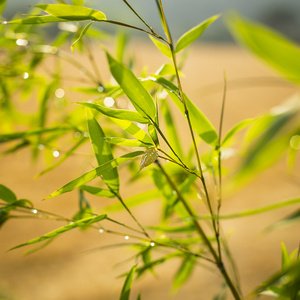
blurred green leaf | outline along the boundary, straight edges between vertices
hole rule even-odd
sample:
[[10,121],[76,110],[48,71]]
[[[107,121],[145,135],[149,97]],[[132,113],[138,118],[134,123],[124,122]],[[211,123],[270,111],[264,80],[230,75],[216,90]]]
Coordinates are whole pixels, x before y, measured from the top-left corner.
[[2,14],[6,5],[6,2],[8,1],[4,0],[0,0],[0,14]]
[[300,48],[292,42],[280,34],[261,24],[251,21],[236,14],[232,14],[228,16],[227,21],[228,26],[235,38],[243,45],[290,80],[300,85],[300,78],[299,74],[300,64]]
[[191,257],[187,256],[182,262],[182,263],[178,271],[177,271],[173,281],[173,287],[172,285],[173,290],[177,290],[188,280],[191,275],[195,265],[196,260]]
[[[109,144],[105,140],[105,135],[101,127],[90,111],[91,110],[87,110],[87,117],[88,129],[91,142],[97,161],[99,166],[113,160],[112,152]],[[113,169],[106,173],[102,174],[102,178],[106,185],[111,189],[117,192],[119,191],[119,187],[120,185],[119,181],[119,177],[117,168],[113,168]]]
[[156,146],[157,147],[159,147],[159,141],[157,133],[154,125],[153,124],[149,124],[148,126],[148,130],[150,137],[151,135],[152,140]]
[[84,36],[90,27],[92,25],[94,21],[92,21],[86,25],[82,30],[80,33],[79,37],[72,43],[71,48],[73,52],[75,47],[75,46]]
[[138,113],[134,111],[118,109],[109,108],[98,104],[80,102],[76,102],[79,104],[96,110],[110,117],[125,120],[127,120],[144,124],[148,124],[149,120],[145,118]]
[[9,250],[12,250],[25,246],[33,244],[52,238],[54,238],[61,234],[65,232],[84,225],[89,225],[103,220],[106,219],[107,215],[103,214],[95,217],[90,217],[76,221],[72,223],[65,226],[61,227],[42,236],[31,240],[27,242],[14,247]]
[[153,142],[149,135],[144,131],[141,129],[136,125],[130,121],[125,120],[113,119],[112,120],[112,121],[122,128],[125,131],[129,134],[131,135],[141,142],[149,145],[153,145]]
[[132,147],[150,147],[154,145],[152,144],[148,144],[138,141],[140,140],[129,139],[114,137],[106,137],[105,140],[106,141],[109,143],[115,144],[116,145]]
[[49,23],[64,22],[68,21],[66,19],[60,18],[54,16],[48,15],[44,15],[42,16],[38,16],[26,17],[28,18],[13,20],[6,23],[11,24],[16,24],[31,25],[42,24]]
[[156,112],[155,104],[151,96],[131,70],[130,70],[122,64],[118,62],[107,53],[107,57],[111,73],[114,77],[123,90],[130,100],[138,112],[145,118],[154,120]]
[[51,194],[47,197],[44,199],[49,199],[67,192],[69,192],[87,183],[100,176],[109,172],[114,168],[115,168],[119,165],[140,155],[143,154],[143,151],[138,151],[129,153],[105,163],[98,167],[82,175],[70,182],[65,185]]
[[17,198],[15,194],[10,189],[5,186],[1,184],[0,185],[0,199],[1,199],[8,203],[12,203],[17,200]]
[[123,32],[119,33],[117,39],[116,54],[117,62],[118,60],[121,64],[123,62],[124,54],[125,54],[125,50],[129,40],[128,35]]
[[133,280],[135,272],[136,272],[137,265],[134,265],[129,272],[124,283],[119,300],[129,300],[130,293]]
[[155,45],[161,53],[165,55],[166,57],[171,58],[172,58],[172,53],[169,47],[164,43],[150,35],[149,36],[150,38]]
[[180,52],[182,50],[188,46],[200,37],[203,33],[209,26],[209,25],[217,19],[218,19],[220,15],[216,15],[204,21],[198,25],[191,29],[180,37],[177,43],[175,50],[176,53]]

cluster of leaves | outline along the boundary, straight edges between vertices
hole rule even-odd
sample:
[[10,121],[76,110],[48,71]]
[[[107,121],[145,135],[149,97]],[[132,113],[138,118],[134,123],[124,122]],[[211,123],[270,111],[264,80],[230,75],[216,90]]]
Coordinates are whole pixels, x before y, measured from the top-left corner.
[[[264,169],[275,163],[284,153],[288,152],[290,169],[294,166],[300,142],[299,97],[258,118],[245,120],[237,124],[222,137],[222,123],[226,93],[226,78],[224,82],[224,94],[220,126],[218,131],[203,113],[183,91],[180,80],[181,66],[177,59],[182,51],[198,39],[202,34],[219,16],[209,18],[183,35],[175,44],[172,39],[165,17],[161,1],[156,1],[165,36],[158,35],[139,15],[128,2],[123,1],[142,22],[144,27],[138,27],[108,19],[103,12],[83,6],[82,1],[74,1],[70,4],[63,3],[36,5],[29,17],[1,23],[1,45],[5,45],[1,54],[6,59],[1,62],[1,125],[0,143],[7,145],[5,155],[30,146],[35,159],[43,148],[47,157],[52,157],[68,140],[67,149],[57,162],[42,171],[41,175],[55,168],[62,163],[87,141],[91,143],[98,166],[71,181],[49,195],[46,199],[79,189],[79,211],[70,219],[36,210],[28,200],[19,200],[9,188],[0,185],[0,197],[3,201],[0,212],[0,225],[7,221],[15,211],[45,217],[51,216],[68,224],[64,226],[13,248],[17,248],[45,241],[50,241],[65,232],[75,228],[95,228],[102,231],[111,232],[102,226],[102,221],[115,223],[138,235],[138,248],[136,259],[140,264],[133,267],[127,276],[120,299],[128,300],[130,289],[135,274],[139,276],[170,259],[180,258],[182,262],[174,278],[173,288],[177,289],[189,278],[197,264],[201,260],[218,268],[235,299],[241,299],[239,284],[228,276],[222,257],[223,253],[229,255],[226,264],[231,262],[230,253],[220,234],[220,219],[247,216],[300,202],[298,198],[267,207],[226,216],[220,214],[222,199],[222,179],[224,168],[222,153],[235,145],[236,134],[248,127],[240,152],[242,158],[240,166],[231,177],[231,184],[236,187],[246,183]],[[126,40],[122,34],[119,39],[116,57],[105,50],[108,65],[115,82],[102,80],[89,44],[89,38],[100,41],[106,36],[92,24],[104,22],[130,28],[147,33],[155,45],[169,60],[153,74],[142,73],[139,77],[133,73],[134,62],[124,60]],[[299,84],[299,64],[300,50],[289,41],[270,30],[236,16],[227,19],[230,29],[245,45],[295,83]],[[76,108],[70,112],[61,109],[68,103],[60,95],[62,83],[61,60],[66,60],[86,76],[72,79],[87,83],[76,91],[97,97],[73,104]],[[138,227],[133,228],[110,218],[107,214],[97,215],[87,200],[87,194],[107,198],[116,198],[118,203],[105,209],[109,213],[123,207]],[[156,188],[123,200],[120,190],[120,180],[117,167],[121,164],[128,167],[133,183],[143,182],[148,174]],[[158,198],[162,199],[161,224],[145,228],[131,211],[132,207]],[[173,103],[189,126],[192,143],[187,152],[182,146],[175,121],[169,108]],[[26,116],[14,102],[17,95],[26,99],[36,92],[38,101],[38,111]],[[71,41],[72,49],[87,53],[92,66],[92,72],[59,47]],[[51,44],[42,38],[38,24],[46,24],[59,23],[60,32]],[[208,210],[209,216],[198,215],[196,199],[200,197]],[[285,268],[293,282],[299,282],[299,270],[295,267]],[[42,72],[50,55],[56,57],[54,70]],[[153,260],[150,252],[161,248],[168,249],[168,254]],[[204,232],[199,219],[208,218],[211,232]],[[216,190],[213,194],[208,190],[206,181],[210,179],[214,182]],[[286,280],[282,288],[272,289],[274,293],[286,293]],[[199,152],[199,143],[205,143],[207,152]],[[98,177],[102,182],[97,185],[86,185]],[[131,151],[132,147],[146,148],[144,151]],[[178,226],[173,226],[174,216],[179,220]],[[142,155],[140,167],[135,159]],[[42,9],[46,14],[35,14]],[[300,218],[298,211],[294,219]]]

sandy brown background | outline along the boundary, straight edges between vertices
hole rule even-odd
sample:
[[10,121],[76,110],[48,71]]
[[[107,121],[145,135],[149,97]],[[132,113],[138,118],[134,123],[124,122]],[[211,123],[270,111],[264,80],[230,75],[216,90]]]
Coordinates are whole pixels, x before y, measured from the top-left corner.
[[[27,256],[23,256],[23,249],[5,252],[11,247],[52,230],[58,226],[58,222],[41,220],[11,220],[0,231],[0,293],[7,295],[5,299],[30,300],[101,300],[118,299],[123,280],[116,277],[129,269],[130,263],[116,265],[135,254],[130,250],[124,248],[104,250],[90,253],[84,251],[97,247],[114,243],[123,242],[123,238],[98,233],[92,230],[85,232],[75,230],[62,236],[40,252]],[[275,84],[263,79],[277,76],[274,72],[238,47],[217,44],[193,47],[184,70],[186,76],[183,82],[183,88],[217,127],[218,123],[222,93],[223,71],[227,71],[228,89],[224,129],[226,131],[243,118],[254,117],[277,105],[298,91],[296,87],[283,81]],[[263,235],[261,230],[295,209],[295,207],[289,207],[279,211],[275,211],[253,217],[223,221],[224,233],[233,230],[230,239],[230,247],[238,265],[243,291],[245,295],[280,267],[281,241],[285,243],[290,252],[299,246],[299,224]],[[0,182],[14,190],[18,197],[25,197],[33,201],[37,207],[71,217],[77,210],[77,193],[71,193],[46,201],[40,200],[64,184],[90,169],[86,159],[73,158],[63,164],[56,170],[36,180],[32,179],[43,168],[41,164],[32,164],[29,151],[22,151],[16,155],[1,158],[0,167]],[[180,263],[171,261],[158,268],[155,277],[149,274],[134,284],[131,299],[136,299],[137,295],[142,290],[142,300],[159,299],[205,300],[210,299],[217,293],[222,281],[219,275],[197,267],[192,277],[177,294],[173,295],[170,291],[174,272]],[[299,159],[293,176],[287,176],[285,161],[280,162],[270,170],[261,174],[255,181],[225,201],[223,207],[223,213],[235,212],[277,202],[281,200],[299,196],[300,188]],[[150,71],[155,71],[164,61],[164,57],[152,46],[136,43],[131,45],[139,66],[148,65]],[[159,202],[132,209],[144,225],[151,225],[158,217]],[[255,83],[237,84],[240,78],[257,78]],[[98,207],[111,203],[107,200],[93,200],[92,204]],[[127,214],[117,214],[113,216],[131,224]],[[105,63],[103,54],[96,55],[100,69]],[[180,134],[184,140],[187,136],[185,126],[180,123]],[[123,183],[122,188],[123,195],[128,196],[132,190]],[[84,100],[78,95],[74,95],[71,101]],[[135,192],[142,190],[142,186],[134,187]],[[64,69],[68,73],[72,73],[72,69]],[[123,177],[125,182],[126,174],[121,173]]]

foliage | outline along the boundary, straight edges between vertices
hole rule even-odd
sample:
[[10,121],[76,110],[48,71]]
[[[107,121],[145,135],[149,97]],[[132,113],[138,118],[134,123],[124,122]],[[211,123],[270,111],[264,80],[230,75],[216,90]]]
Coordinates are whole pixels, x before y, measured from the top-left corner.
[[[219,129],[215,127],[183,90],[181,83],[181,66],[177,61],[183,51],[200,37],[204,31],[221,16],[217,15],[202,22],[181,36],[176,44],[172,38],[161,0],[155,0],[165,36],[157,33],[126,0],[122,1],[139,19],[144,26],[138,27],[107,18],[104,12],[82,6],[84,1],[59,1],[55,4],[41,4],[33,7],[30,16],[2,22],[0,29],[1,39],[1,82],[0,139],[4,155],[13,154],[25,148],[31,147],[33,159],[38,159],[43,148],[47,158],[60,155],[59,148],[68,148],[56,163],[51,163],[39,176],[54,169],[68,159],[87,142],[91,144],[97,166],[62,186],[44,199],[49,199],[74,190],[79,190],[79,211],[72,217],[63,217],[38,209],[27,199],[18,199],[14,192],[4,185],[0,185],[0,227],[13,217],[37,216],[41,218],[51,216],[67,224],[42,236],[16,246],[12,249],[46,241],[44,245],[31,251],[38,250],[62,234],[72,229],[94,229],[111,232],[100,225],[102,221],[117,224],[128,231],[137,234],[136,261],[126,277],[120,299],[129,299],[132,284],[136,278],[169,260],[181,259],[181,263],[173,282],[173,289],[177,290],[186,282],[200,262],[217,269],[224,280],[224,285],[215,299],[226,299],[226,286],[235,299],[242,299],[242,292],[235,275],[227,270],[235,268],[221,228],[221,220],[227,218],[242,217],[300,203],[300,198],[291,199],[265,207],[229,215],[221,215],[223,183],[225,158],[221,154],[234,143],[234,138],[240,131],[247,129],[239,151],[240,161],[238,168],[226,176],[230,186],[235,188],[243,186],[265,169],[280,159],[287,152],[289,156],[289,167],[293,168],[300,142],[300,105],[299,96],[274,110],[253,119],[242,120],[223,136],[222,126],[226,96],[226,76],[224,80],[224,91]],[[101,43],[107,36],[96,27],[96,23],[108,23],[137,30],[147,34],[156,46],[169,60],[154,74],[135,75],[132,61],[125,61],[126,45],[125,36],[120,34],[116,57],[104,48],[110,73],[114,81],[102,80],[90,47],[90,40]],[[271,30],[233,14],[227,18],[228,27],[241,43],[295,84],[299,84],[299,47]],[[256,294],[264,293],[285,299],[300,299],[299,284],[299,261],[290,256],[283,245],[283,269],[256,290]],[[77,92],[84,93],[88,101],[72,103],[72,109],[68,108],[64,96],[61,61],[66,61],[86,75],[86,85],[75,88]],[[131,210],[132,206],[159,199],[163,202],[160,224],[146,227]],[[132,176],[133,185],[142,182],[147,177],[153,181],[152,188],[124,200],[120,188],[121,177],[117,168],[122,165]],[[170,109],[170,102],[174,103],[188,125],[191,142],[189,153],[183,148],[177,132],[177,125]],[[115,198],[119,202],[106,208],[106,214],[97,214],[87,199],[90,195],[105,198]],[[92,65],[91,71],[63,50],[66,44],[74,51],[86,52]],[[19,97],[29,101],[33,94],[37,103],[37,110],[28,114],[21,111],[14,99]],[[42,27],[36,25],[59,23],[59,32],[53,42],[46,40]],[[136,224],[135,228],[113,219],[110,215],[120,208],[124,209]],[[198,194],[209,211],[207,215],[199,214],[194,204]],[[42,73],[42,67],[52,55],[56,59],[50,72]],[[153,259],[151,253],[163,249],[167,252],[163,256]],[[211,179],[216,189],[212,192],[207,186]],[[97,178],[102,180],[100,184],[86,185]],[[171,224],[174,217],[180,220],[178,227]],[[206,230],[202,219],[207,220],[211,230]],[[299,210],[292,216],[299,220]],[[137,147],[146,149],[143,151],[132,151]],[[121,104],[126,99],[126,110]],[[139,168],[136,160],[141,156]],[[161,238],[159,233],[164,233],[165,239]],[[59,102],[53,101],[55,95]]]

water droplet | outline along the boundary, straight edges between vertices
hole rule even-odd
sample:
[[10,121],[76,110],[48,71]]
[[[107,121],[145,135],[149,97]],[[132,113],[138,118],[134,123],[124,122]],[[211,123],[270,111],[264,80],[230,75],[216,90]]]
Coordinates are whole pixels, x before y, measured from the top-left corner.
[[187,118],[187,114],[185,112],[184,116]]
[[32,211],[31,209],[32,213],[36,214],[38,211],[37,209],[32,209]]
[[300,135],[294,135],[290,140],[290,147],[295,150],[299,150],[300,148]]
[[42,150],[46,147],[42,144],[39,144],[38,147],[39,150]]
[[68,225],[71,225],[75,223],[72,221],[68,223],[70,224]]
[[152,242],[151,241],[150,246],[154,247],[156,245],[154,244],[156,243]]
[[104,100],[104,105],[107,107],[111,107],[115,104],[115,100],[111,97],[106,97]]
[[174,195],[177,194],[177,193],[174,189],[173,192]]
[[169,160],[168,159],[165,160],[168,164]]
[[7,21],[3,21],[2,24],[6,25],[7,23]]
[[200,194],[201,193],[197,193],[197,198],[201,200],[202,198]]
[[125,236],[124,239],[127,240],[129,239],[129,236]]
[[16,42],[17,45],[20,46],[27,46],[28,44],[28,40],[24,39],[17,39]]
[[53,151],[53,156],[55,157],[59,157],[60,153],[58,150],[54,150],[56,151]]
[[99,233],[103,233],[104,231],[104,229],[100,228],[99,231]]
[[55,95],[57,98],[63,98],[65,94],[65,92],[62,88],[58,88],[57,90],[56,88]]
[[84,132],[84,135],[83,133],[84,137],[88,138],[89,137],[89,133],[88,132]]
[[24,79],[28,79],[29,77],[29,73],[27,72],[25,72],[23,76]]
[[102,92],[104,91],[104,87],[100,85],[97,89],[97,91],[101,93]]
[[82,134],[81,132],[75,132],[74,134],[74,138],[81,138]]

